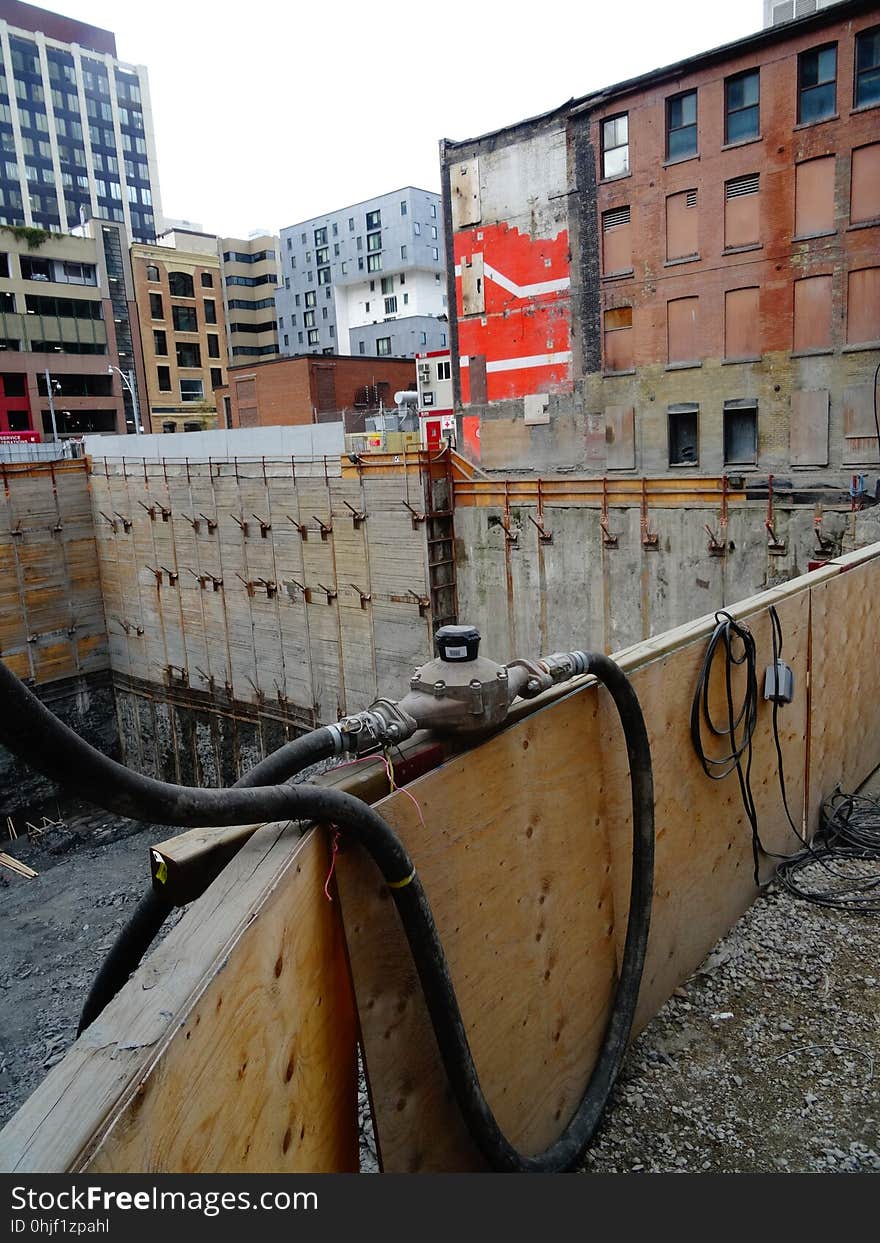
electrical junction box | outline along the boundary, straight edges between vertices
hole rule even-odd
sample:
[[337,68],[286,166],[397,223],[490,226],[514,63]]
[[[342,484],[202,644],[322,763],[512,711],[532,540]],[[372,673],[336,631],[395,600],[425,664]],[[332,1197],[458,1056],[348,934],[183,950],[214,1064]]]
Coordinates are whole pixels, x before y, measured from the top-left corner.
[[793,671],[790,666],[783,661],[778,660],[775,665],[771,664],[766,668],[764,687],[764,699],[782,704],[792,703],[794,692],[794,680]]

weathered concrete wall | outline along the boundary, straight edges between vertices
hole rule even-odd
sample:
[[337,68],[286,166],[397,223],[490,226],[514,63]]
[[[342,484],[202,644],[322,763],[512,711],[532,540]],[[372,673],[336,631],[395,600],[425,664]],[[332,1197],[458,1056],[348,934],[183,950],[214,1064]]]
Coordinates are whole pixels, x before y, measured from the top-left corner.
[[[706,524],[718,531],[718,514],[710,508],[672,508],[651,510],[650,530],[660,536],[657,550],[642,546],[640,509],[631,507],[610,510],[608,530],[618,537],[617,547],[604,547],[599,508],[546,506],[543,520],[553,542],[542,545],[528,516],[536,511],[511,505],[509,524],[518,539],[510,542],[502,526],[503,510],[495,508],[459,508],[456,513],[459,617],[481,628],[484,653],[501,660],[581,647],[611,652],[803,573],[815,555],[814,508],[776,505],[774,524],[777,538],[786,545],[785,555],[770,555],[765,527],[766,505],[755,503],[730,509],[725,556],[710,554]],[[856,513],[828,512],[823,515],[823,532],[835,537],[835,551],[848,551],[880,539],[880,509]]]
[[[32,687],[60,718],[102,750],[112,752],[118,747],[109,678],[109,656],[87,474],[83,460],[2,467],[3,488],[0,494],[0,655],[7,666]],[[54,795],[56,786],[18,763],[6,750],[0,747],[0,816],[12,815]]]
[[421,513],[425,503],[418,473],[332,477],[321,464],[256,463],[99,464],[93,476],[100,568],[108,621],[110,651],[125,758],[133,766],[176,780],[232,779],[285,737],[367,706],[379,694],[403,692],[413,669],[432,649],[425,528],[415,524],[405,502]]

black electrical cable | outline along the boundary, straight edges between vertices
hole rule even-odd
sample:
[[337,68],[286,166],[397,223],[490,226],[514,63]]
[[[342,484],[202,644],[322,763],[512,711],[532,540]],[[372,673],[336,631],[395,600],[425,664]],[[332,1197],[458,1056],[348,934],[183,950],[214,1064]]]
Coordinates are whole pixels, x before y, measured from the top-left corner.
[[624,952],[602,1046],[584,1096],[561,1136],[541,1154],[530,1156],[519,1153],[504,1136],[482,1092],[442,946],[427,899],[409,855],[390,827],[369,805],[341,791],[307,785],[223,790],[199,790],[171,785],[138,775],[100,754],[55,718],[0,661],[0,691],[7,709],[0,717],[0,741],[43,773],[64,783],[74,792],[114,812],[140,819],[185,826],[238,824],[287,818],[307,818],[333,824],[354,836],[368,851],[391,889],[426,1000],[440,1054],[456,1100],[476,1144],[493,1170],[553,1173],[571,1168],[594,1134],[626,1052],[640,986],[649,929],[653,881],[653,784],[649,741],[637,697],[621,669],[604,655],[589,655],[587,668],[608,690],[619,714],[628,753],[633,812],[633,842],[630,903]]
[[[77,1029],[77,1037],[94,1022],[122,988],[140,964],[174,907],[156,886],[151,884],[117,935],[90,987],[81,1011]],[[259,763],[235,783],[235,788],[247,788],[280,783],[289,780],[307,767],[334,754],[335,741],[330,731],[322,727],[283,745]]]
[[[780,866],[777,875],[783,886],[793,895],[819,906],[861,914],[880,914],[880,799],[871,796],[849,795],[836,791],[822,806],[819,831],[814,842],[806,849]],[[863,876],[864,869],[853,864],[875,864],[873,872]],[[818,876],[833,875],[834,881],[819,885]],[[811,872],[812,865],[821,865],[821,873]]]

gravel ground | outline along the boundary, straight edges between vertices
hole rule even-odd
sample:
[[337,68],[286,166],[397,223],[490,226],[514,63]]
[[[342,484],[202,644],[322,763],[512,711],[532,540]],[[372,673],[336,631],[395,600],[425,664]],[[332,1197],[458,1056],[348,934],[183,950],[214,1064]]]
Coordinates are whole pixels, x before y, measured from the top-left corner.
[[[586,1172],[831,1172],[880,1171],[880,916],[858,916],[811,906],[771,887],[641,1034],[630,1051],[608,1115],[583,1167]],[[39,870],[30,881],[3,870],[0,879],[0,920],[4,950],[0,979],[0,1125],[14,1112],[73,1041],[78,1011],[97,966],[145,887],[147,847],[170,833],[160,825],[139,828],[93,817],[50,832],[40,843],[17,842],[2,847]],[[362,1169],[377,1169],[365,1095],[361,1092]]]

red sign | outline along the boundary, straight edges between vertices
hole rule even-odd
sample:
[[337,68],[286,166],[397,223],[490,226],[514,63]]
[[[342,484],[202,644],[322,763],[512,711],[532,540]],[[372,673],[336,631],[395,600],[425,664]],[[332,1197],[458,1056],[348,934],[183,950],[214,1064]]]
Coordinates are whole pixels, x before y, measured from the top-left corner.
[[0,443],[12,442],[41,443],[41,438],[39,432],[31,430],[25,431],[0,431]]

